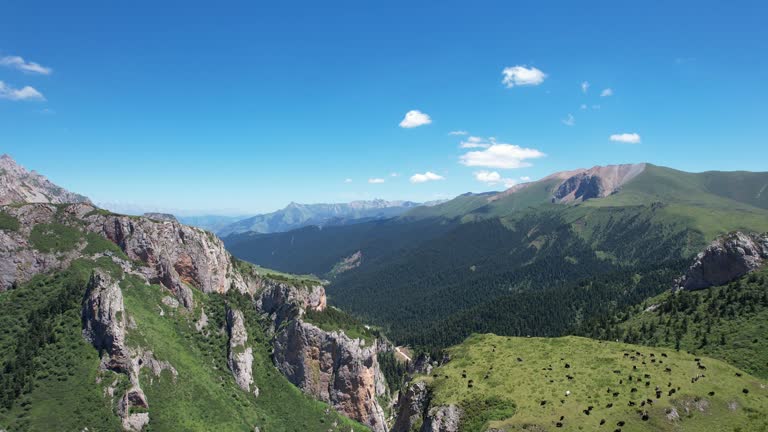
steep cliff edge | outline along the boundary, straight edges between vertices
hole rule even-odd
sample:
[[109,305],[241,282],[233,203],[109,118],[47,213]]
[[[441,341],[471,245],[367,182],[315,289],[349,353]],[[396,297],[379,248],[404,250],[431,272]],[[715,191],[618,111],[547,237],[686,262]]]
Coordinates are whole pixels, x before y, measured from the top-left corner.
[[768,234],[747,234],[740,232],[732,232],[713,241],[705,250],[698,254],[694,262],[683,276],[675,284],[680,289],[693,290],[702,289],[714,286],[722,285],[742,276],[760,267],[768,258]]
[[0,157],[0,205],[4,205],[16,203],[51,203],[55,204],[83,202],[90,202],[86,197],[68,191],[52,183],[48,179],[34,171],[28,171],[23,167],[19,165],[9,156],[5,154]]
[[[139,380],[142,368],[148,368],[155,376],[159,376],[163,370],[169,370],[174,376],[179,375],[174,367],[166,362],[158,361],[151,352],[138,347],[127,347],[126,342],[128,320],[121,289],[117,281],[104,271],[95,269],[89,282],[82,309],[83,335],[102,355],[101,368],[128,376],[129,382],[128,387],[120,398],[116,408],[122,421],[123,428],[128,431],[141,431],[150,421],[149,412],[142,411],[150,407]],[[114,394],[114,387],[109,387],[112,389],[110,393]],[[141,412],[134,412],[137,408]]]
[[376,342],[371,346],[363,346],[359,339],[351,339],[342,332],[328,332],[296,318],[276,334],[274,345],[274,358],[277,368],[293,383],[307,393],[318,399],[329,403],[342,413],[361,422],[377,432],[387,431],[386,419],[377,398],[385,393],[383,376],[378,366]]
[[247,392],[251,392],[252,385],[254,395],[258,396],[260,390],[254,384],[252,366],[254,358],[252,348],[246,345],[248,341],[248,334],[246,329],[242,311],[235,309],[228,309],[226,318],[227,326],[227,331],[229,336],[228,365],[233,374],[236,382],[240,388]]

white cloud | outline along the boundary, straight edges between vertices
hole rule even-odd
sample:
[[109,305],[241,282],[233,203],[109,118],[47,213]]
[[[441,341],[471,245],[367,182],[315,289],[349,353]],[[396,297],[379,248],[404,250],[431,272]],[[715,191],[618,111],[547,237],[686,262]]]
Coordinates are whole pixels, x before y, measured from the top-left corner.
[[470,136],[465,140],[460,143],[460,148],[489,148],[493,141],[493,137],[486,141],[483,137]]
[[602,97],[608,97],[613,95],[613,91],[611,88],[607,88],[603,90],[602,91],[600,95]]
[[543,157],[546,155],[537,149],[524,148],[516,145],[493,142],[486,150],[472,151],[460,156],[460,163],[469,166],[473,166],[508,169],[526,167],[532,165],[525,160]]
[[368,183],[373,184],[380,184],[385,182],[385,179],[381,178],[370,178],[369,180],[368,178]]
[[0,99],[4,99],[16,101],[29,100],[45,101],[45,98],[39,91],[32,87],[26,86],[20,89],[17,89],[5,84],[3,81],[0,81]]
[[581,110],[587,110],[588,108],[589,107],[585,104],[581,104],[580,107]]
[[524,182],[528,182],[531,181],[531,177],[527,176],[523,176],[519,178],[521,179],[520,180]]
[[395,172],[393,172],[389,175],[392,177],[398,177],[399,175],[399,173]]
[[565,125],[570,126],[574,126],[575,124],[575,117],[571,114],[569,113],[566,118],[561,120],[561,122]]
[[498,183],[502,178],[498,172],[494,171],[479,171],[474,173],[475,179],[481,182],[492,184]]
[[[488,171],[484,170],[473,173],[476,180],[485,183],[490,186],[501,183],[507,188],[511,187],[519,183],[518,180],[510,178],[503,178],[498,172],[494,171]],[[521,181],[522,180],[528,177],[521,177]]]
[[449,132],[449,135],[460,136],[464,136],[468,135],[468,132],[463,130],[455,130],[457,131],[453,131]]
[[585,81],[581,83],[581,88],[582,92],[586,94],[587,93],[590,86],[590,83],[586,81]]
[[0,59],[0,65],[13,68],[24,72],[48,75],[52,73],[52,69],[33,62],[28,62],[19,56],[6,56],[1,58]]
[[417,173],[410,177],[410,183],[422,183],[430,181],[442,180],[446,179],[444,177],[429,171],[425,172],[427,173],[421,174]]
[[418,110],[412,110],[407,112],[403,120],[399,124],[400,127],[405,128],[413,128],[429,124],[432,122],[430,116]]
[[503,78],[502,82],[507,88],[511,88],[515,86],[532,86],[539,85],[543,82],[547,75],[540,70],[534,67],[528,68],[524,65],[522,66],[507,67],[502,70]]
[[610,140],[614,142],[626,143],[631,144],[637,144],[641,142],[641,138],[639,134],[635,133],[623,133],[619,134],[614,134],[610,136]]
[[351,183],[354,181],[350,178],[346,178],[344,181],[344,183]]

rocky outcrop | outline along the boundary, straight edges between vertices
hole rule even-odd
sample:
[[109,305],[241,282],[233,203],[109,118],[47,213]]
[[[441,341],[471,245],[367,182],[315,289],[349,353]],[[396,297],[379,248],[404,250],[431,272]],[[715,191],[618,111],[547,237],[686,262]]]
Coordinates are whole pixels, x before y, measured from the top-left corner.
[[405,392],[401,393],[398,399],[397,404],[398,415],[392,428],[392,432],[409,432],[419,430],[424,423],[424,415],[429,407],[430,397],[429,389],[425,382],[420,381],[410,384]]
[[306,310],[311,310],[319,312],[325,310],[327,306],[325,288],[321,285],[316,285],[304,287],[298,287],[281,282],[268,279],[261,279],[256,282],[256,289],[259,293],[256,299],[256,305],[259,311],[270,316],[275,328],[279,328],[282,323],[298,317]]
[[386,391],[383,376],[378,366],[376,342],[369,346],[363,346],[361,341],[347,337],[343,332],[328,332],[298,319],[293,319],[275,336],[274,349],[274,358],[277,368],[294,384],[308,394],[331,405],[341,413],[366,425],[376,432],[385,432],[387,428],[383,410],[376,398]]
[[454,405],[445,405],[436,407],[430,409],[427,417],[421,429],[421,432],[459,432],[461,413],[461,409]]
[[150,282],[161,284],[170,290],[188,309],[193,305],[192,286],[206,293],[214,292],[225,293],[231,288],[243,292],[253,292],[256,288],[255,283],[236,271],[231,257],[220,240],[212,234],[200,229],[186,226],[174,221],[163,221],[146,218],[111,214],[89,204],[81,203],[59,207],[49,204],[32,204],[4,207],[3,211],[20,222],[17,231],[0,230],[0,290],[6,289],[14,283],[25,282],[36,274],[67,267],[72,260],[79,257],[86,243],[79,244],[74,250],[56,253],[44,253],[33,248],[29,238],[35,225],[55,223],[70,226],[76,229],[101,235],[118,245],[131,260],[145,264],[144,274]]
[[676,281],[676,285],[679,289],[696,290],[725,284],[746,274],[760,267],[768,257],[768,234],[747,234],[740,232],[732,232],[713,241],[703,252],[699,253],[683,277]]
[[228,309],[226,318],[228,335],[229,335],[228,366],[232,373],[238,386],[247,392],[251,392],[251,387],[253,384],[254,394],[258,396],[259,390],[254,384],[252,369],[253,360],[254,360],[252,348],[247,346],[248,334],[246,329],[242,312],[235,309]]
[[172,214],[166,213],[151,212],[143,213],[143,217],[160,221],[165,221],[178,222],[177,218]]
[[606,197],[620,190],[622,186],[644,171],[646,164],[628,164],[624,165],[611,165],[602,167],[598,166],[568,176],[556,187],[553,193],[553,201],[563,203],[585,201],[589,199]]
[[112,279],[106,272],[96,269],[91,275],[88,285],[82,310],[83,336],[89,342],[102,354],[103,364],[108,369],[121,372],[127,372],[130,368],[130,355],[125,344],[126,328],[126,315],[123,300],[122,292],[117,282]]
[[15,203],[51,203],[55,204],[85,202],[89,202],[88,198],[68,191],[52,183],[48,179],[34,171],[29,172],[23,167],[19,165],[9,156],[5,154],[0,157],[0,206]]
[[83,337],[99,351],[102,359],[100,368],[129,376],[130,385],[117,404],[117,411],[122,420],[123,428],[128,431],[141,431],[149,422],[149,413],[132,411],[137,408],[144,410],[150,406],[140,384],[139,380],[141,368],[148,368],[154,375],[159,376],[163,370],[169,370],[174,377],[179,374],[169,363],[157,360],[151,352],[138,347],[132,348],[127,346],[125,340],[129,321],[124,306],[122,292],[118,282],[103,270],[96,269],[91,275],[82,307]]

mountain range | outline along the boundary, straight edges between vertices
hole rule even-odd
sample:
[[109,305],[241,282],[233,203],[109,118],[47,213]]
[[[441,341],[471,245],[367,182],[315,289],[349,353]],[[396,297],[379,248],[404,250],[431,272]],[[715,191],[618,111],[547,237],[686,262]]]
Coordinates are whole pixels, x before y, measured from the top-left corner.
[[[768,204],[764,196],[768,173],[730,172],[687,173],[646,163],[566,171],[501,192],[463,195],[435,206],[415,206],[400,215],[347,224],[305,226],[288,232],[232,234],[223,242],[209,231],[185,225],[166,213],[129,216],[112,213],[23,169],[6,156],[0,162],[0,363],[0,430],[162,431],[195,430],[434,432],[547,430],[692,431],[766,430],[768,426],[768,350],[764,341],[768,291]],[[298,277],[285,271],[317,274]]]

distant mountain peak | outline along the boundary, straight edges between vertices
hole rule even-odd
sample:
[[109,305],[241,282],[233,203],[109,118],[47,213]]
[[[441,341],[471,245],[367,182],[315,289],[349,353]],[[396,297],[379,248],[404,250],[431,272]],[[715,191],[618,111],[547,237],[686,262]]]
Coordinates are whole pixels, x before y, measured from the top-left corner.
[[55,204],[70,203],[90,203],[89,199],[81,195],[73,193],[53,183],[43,176],[34,171],[29,171],[17,163],[8,154],[3,154],[0,158],[0,205],[6,205],[14,203],[51,203]]

